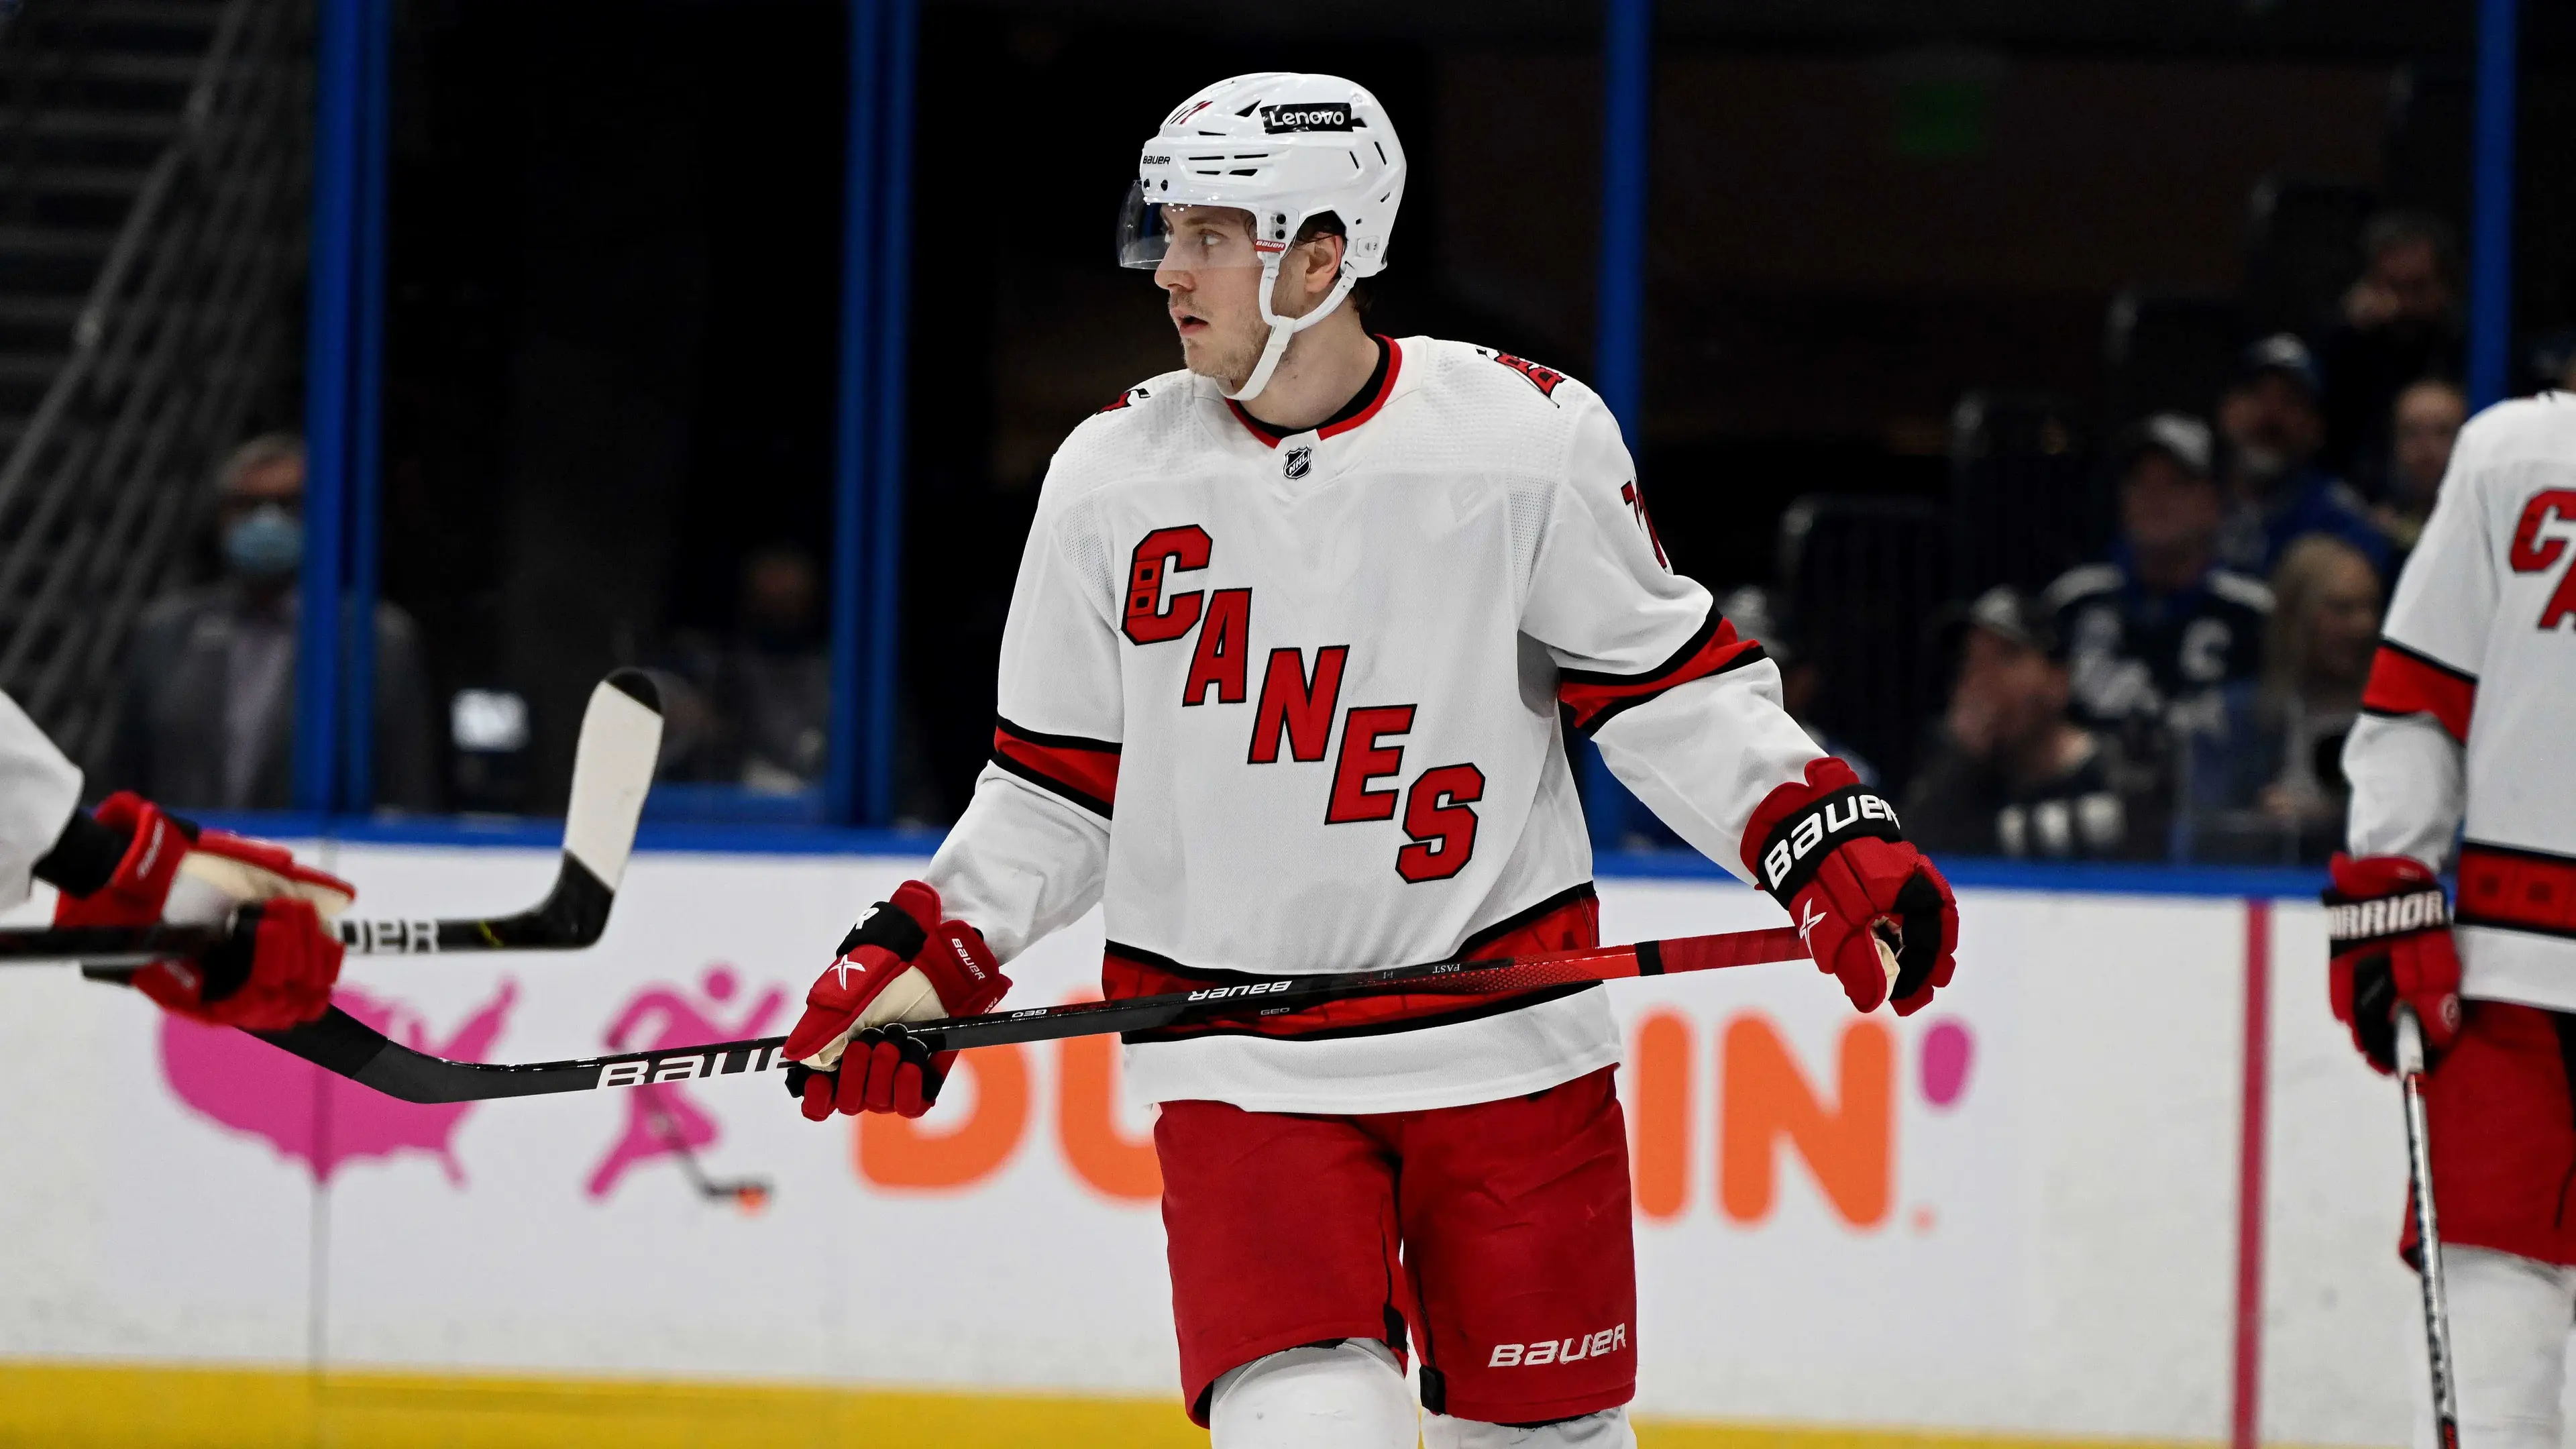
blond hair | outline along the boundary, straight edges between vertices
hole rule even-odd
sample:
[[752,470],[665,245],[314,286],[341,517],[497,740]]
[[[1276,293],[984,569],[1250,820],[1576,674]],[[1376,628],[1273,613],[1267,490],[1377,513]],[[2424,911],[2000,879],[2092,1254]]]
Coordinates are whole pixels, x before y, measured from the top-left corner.
[[2376,576],[2369,558],[2341,538],[2314,533],[2293,541],[2272,573],[2270,584],[2274,602],[2266,630],[2263,695],[2275,704],[2299,697],[2307,680],[2314,635],[2313,617],[2329,577],[2338,565],[2350,563]]

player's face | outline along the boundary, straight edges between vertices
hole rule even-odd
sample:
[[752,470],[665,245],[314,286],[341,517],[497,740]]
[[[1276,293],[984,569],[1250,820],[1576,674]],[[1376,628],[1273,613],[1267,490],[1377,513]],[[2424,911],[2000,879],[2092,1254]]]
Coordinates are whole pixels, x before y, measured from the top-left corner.
[[1216,207],[1177,207],[1167,210],[1168,248],[1155,273],[1155,283],[1166,291],[1167,308],[1184,350],[1184,365],[1192,372],[1238,385],[1249,377],[1268,335],[1257,305],[1263,272],[1252,242],[1252,217],[1242,210]]

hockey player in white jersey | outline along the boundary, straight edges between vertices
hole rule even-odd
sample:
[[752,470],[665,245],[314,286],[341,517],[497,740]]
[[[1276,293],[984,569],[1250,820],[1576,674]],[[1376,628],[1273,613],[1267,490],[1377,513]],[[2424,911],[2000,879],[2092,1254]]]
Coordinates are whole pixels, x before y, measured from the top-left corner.
[[0,693],[0,908],[24,902],[37,879],[58,888],[55,924],[68,927],[230,924],[228,938],[199,956],[153,962],[134,973],[131,984],[169,1011],[214,1024],[273,1030],[322,1015],[344,951],[325,923],[355,899],[348,883],[298,862],[283,847],[197,826],[129,793],[112,794],[94,813],[78,808],[83,775],[5,693]]
[[[1349,292],[1383,267],[1406,171],[1395,129],[1369,92],[1335,77],[1260,73],[1218,83],[1183,103],[1144,146],[1121,235],[1121,262],[1155,271],[1186,367],[1131,388],[1073,432],[1051,463],[1002,640],[994,753],[970,806],[925,873],[865,916],[815,985],[786,1051],[805,1113],[926,1110],[947,1066],[886,1025],[990,1009],[1009,986],[1000,966],[1100,902],[1109,936],[1102,988],[1113,999],[1276,975],[1569,949],[1597,943],[1590,851],[1562,731],[1590,735],[1623,781],[1690,843],[1778,896],[1861,1011],[1891,995],[1874,932],[1900,933],[1895,1009],[1919,1010],[1951,976],[1956,911],[1941,875],[1903,839],[1893,811],[1812,743],[1781,707],[1777,669],[1663,558],[1613,416],[1587,387],[1543,365],[1458,342],[1372,336]],[[1392,1449],[1417,1442],[1407,1348],[1421,1357],[1422,1435],[1434,1446],[1624,1446],[1638,1353],[1625,1134],[1611,1078],[1621,1047],[1602,991],[1581,987],[1488,998],[1386,996],[1129,1038],[1129,1086],[1160,1109],[1156,1130],[1186,1409],[1222,1449]]]
[[[2552,394],[2491,407],[2463,429],[2431,518],[2399,581],[2344,763],[2353,788],[2347,854],[2335,857],[2329,894],[2333,1006],[2378,1069],[2392,1069],[2396,1006],[2413,1006],[2434,1059],[2425,1091],[2453,1343],[2461,1443],[2471,1449],[2556,1449],[2566,1343],[2576,1308],[2576,954],[2576,397]],[[2459,899],[2453,912],[2438,877],[2458,838]],[[2410,1216],[2401,1247],[2412,1261],[2418,1249]]]

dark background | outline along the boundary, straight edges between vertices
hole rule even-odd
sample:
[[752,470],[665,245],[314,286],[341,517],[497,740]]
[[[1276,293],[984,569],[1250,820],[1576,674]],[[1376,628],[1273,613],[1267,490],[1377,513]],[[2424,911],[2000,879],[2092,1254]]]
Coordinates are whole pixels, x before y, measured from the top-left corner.
[[[2263,258],[2248,217],[2263,178],[2341,183],[2466,224],[2473,7],[2464,3],[1739,3],[1660,7],[1641,470],[1676,565],[1715,586],[1775,579],[1781,513],[1801,495],[1949,500],[1954,408],[1970,393],[2047,396],[2084,432],[2123,410],[2105,355],[2106,321],[2124,288],[2242,303]],[[776,539],[828,547],[846,77],[844,7],[816,0],[590,4],[414,0],[398,18],[386,414],[385,592],[422,619],[439,697],[468,683],[515,686],[537,706],[536,780],[562,780],[583,682],[688,627],[724,627],[742,554]],[[1372,321],[1386,332],[1447,334],[1588,371],[1598,213],[1598,32],[1541,3],[1328,3],[1239,15],[1203,8],[1185,29],[1113,4],[932,4],[924,12],[916,131],[904,667],[910,711],[945,808],[961,806],[989,732],[994,648],[1035,489],[1054,444],[1086,413],[1177,358],[1148,281],[1111,264],[1109,230],[1138,146],[1173,102],[1216,77],[1257,69],[1330,70],[1371,87],[1397,120],[1411,159],[1408,195]],[[2524,16],[2516,321],[2522,340],[2576,320],[2576,179],[2569,174],[2571,23],[2536,4]],[[1824,714],[1901,768],[1914,723],[1838,678]]]

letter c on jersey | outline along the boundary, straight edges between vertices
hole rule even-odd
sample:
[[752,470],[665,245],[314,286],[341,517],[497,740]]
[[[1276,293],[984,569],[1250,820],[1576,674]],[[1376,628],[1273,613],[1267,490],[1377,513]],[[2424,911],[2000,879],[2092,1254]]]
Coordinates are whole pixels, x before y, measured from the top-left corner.
[[[2567,539],[2557,536],[2543,536],[2542,531],[2552,520],[2576,523],[2576,490],[2550,489],[2538,492],[2527,500],[2519,519],[2509,553],[2510,566],[2518,573],[2540,572],[2557,564],[2567,551]],[[2571,565],[2543,609],[2537,626],[2544,631],[2554,630],[2565,619],[2576,618],[2576,565]]]
[[1168,574],[1205,569],[1213,552],[1211,536],[1196,524],[1153,530],[1133,550],[1124,611],[1123,633],[1140,646],[1181,638],[1197,624],[1202,610],[1202,593],[1196,590],[1164,599]]

